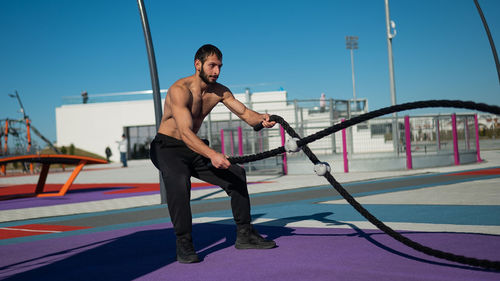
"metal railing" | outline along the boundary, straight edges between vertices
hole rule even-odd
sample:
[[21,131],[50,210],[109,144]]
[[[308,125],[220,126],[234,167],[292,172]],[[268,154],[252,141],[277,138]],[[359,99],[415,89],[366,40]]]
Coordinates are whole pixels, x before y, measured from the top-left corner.
[[[409,127],[405,127],[405,117],[397,117],[394,123],[394,117],[384,117],[376,118],[346,129],[346,138],[342,139],[342,132],[337,132],[307,145],[316,155],[327,155],[343,157],[344,142],[350,158],[360,156],[395,155],[395,157],[408,157],[407,151],[408,147],[413,156],[454,154],[456,149],[458,153],[479,153],[476,143],[487,143],[488,149],[500,149],[500,126],[496,123],[489,127],[483,123],[475,123],[476,113],[463,113],[459,114],[437,114],[431,115],[409,116]],[[267,129],[262,133],[254,132],[252,128],[245,124],[230,112],[214,110],[206,119],[198,135],[211,141],[212,147],[219,151],[225,151],[227,155],[235,156],[241,144],[243,155],[253,154],[275,148],[283,145],[278,128]],[[269,109],[268,113],[282,116],[301,136],[305,137],[351,117],[368,111],[366,102],[355,111],[350,110],[353,101],[345,101],[331,100],[323,111],[318,106],[320,100],[294,100],[274,110]],[[274,162],[264,164],[256,162],[254,167],[248,169],[249,173],[254,168],[257,173],[260,169],[270,169]],[[303,152],[288,153],[286,157],[290,160],[303,158]],[[398,125],[398,137],[393,141],[393,123]],[[267,112],[259,109],[260,105],[254,102],[253,107],[256,111]],[[242,141],[238,142],[237,131],[241,129]],[[453,118],[456,123],[456,139],[454,139]],[[281,158],[275,160],[280,165],[286,165]],[[272,103],[266,103],[267,108],[273,108]],[[408,140],[411,146],[406,146]],[[496,115],[488,118],[497,118]],[[279,168],[275,170],[286,170]]]

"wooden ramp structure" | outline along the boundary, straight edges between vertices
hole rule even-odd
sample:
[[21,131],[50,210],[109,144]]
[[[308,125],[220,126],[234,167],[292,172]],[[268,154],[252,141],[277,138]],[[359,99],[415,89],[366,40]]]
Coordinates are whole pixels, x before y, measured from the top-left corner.
[[[41,197],[64,196],[71,186],[78,175],[86,164],[107,164],[107,160],[83,156],[68,155],[60,154],[35,154],[33,155],[25,155],[0,158],[0,165],[5,165],[8,163],[17,162],[40,163],[42,164],[42,169],[40,173],[35,192],[35,197]],[[57,193],[44,193],[45,184],[50,167],[51,164],[59,164],[76,165],[76,166],[69,178]]]

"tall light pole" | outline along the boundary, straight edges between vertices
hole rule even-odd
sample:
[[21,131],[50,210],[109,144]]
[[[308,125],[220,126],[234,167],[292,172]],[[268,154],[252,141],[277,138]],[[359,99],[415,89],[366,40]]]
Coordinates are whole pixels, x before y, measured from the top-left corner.
[[[29,153],[31,149],[31,142],[30,125],[30,121],[26,113],[17,90],[15,90],[15,95],[11,94],[8,95],[13,98],[17,98],[20,107],[20,111],[23,115],[23,119],[26,123],[27,135],[27,142],[28,140],[27,147],[27,152]],[[29,166],[30,168],[30,172],[33,173],[33,165],[31,162]]]
[[351,60],[352,77],[353,89],[353,99],[356,105],[356,91],[355,84],[354,65],[353,50],[358,49],[358,37],[356,36],[346,36],[346,49],[350,50]]
[[[390,20],[389,5],[389,0],[385,0],[386,24],[387,38],[388,50],[389,72],[390,85],[391,97],[391,105],[396,105],[396,95],[394,73],[394,69],[392,49],[392,40],[396,35],[395,25],[394,21]],[[393,113],[392,135],[393,141],[393,145],[396,155],[399,155],[399,143],[398,130],[397,113]]]
[[[352,79],[353,87],[353,99],[355,107],[356,112],[357,111],[356,92],[355,85],[354,64],[353,51],[357,49],[358,49],[358,37],[356,36],[346,36],[346,49],[350,50],[351,60]],[[349,152],[352,156],[353,150],[353,140],[352,129],[351,126],[348,130],[348,138],[349,146],[348,144],[349,150],[348,154]],[[351,103],[349,100],[347,107],[347,112],[348,118],[352,118],[351,117],[352,110]]]
[[12,98],[17,98],[20,108],[20,112],[23,114],[23,118],[25,121],[28,117],[25,112],[24,108],[18,93],[16,89],[15,91],[15,95],[13,94],[7,94]]

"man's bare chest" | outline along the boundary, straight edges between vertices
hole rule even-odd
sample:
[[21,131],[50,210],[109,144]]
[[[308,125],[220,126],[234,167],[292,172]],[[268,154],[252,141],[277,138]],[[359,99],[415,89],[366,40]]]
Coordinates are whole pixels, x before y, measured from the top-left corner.
[[193,96],[193,100],[191,108],[191,113],[192,111],[193,118],[199,119],[200,118],[202,119],[208,115],[212,110],[221,100],[221,98],[214,94],[205,94],[201,95],[195,95]]

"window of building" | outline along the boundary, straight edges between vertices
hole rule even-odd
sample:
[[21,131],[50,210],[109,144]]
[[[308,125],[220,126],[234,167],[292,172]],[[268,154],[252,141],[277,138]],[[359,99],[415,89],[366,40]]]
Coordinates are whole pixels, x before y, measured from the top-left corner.
[[128,155],[129,159],[149,159],[150,144],[156,134],[156,129],[154,125],[147,125],[145,126],[132,126],[124,128],[126,136],[128,137],[128,151],[129,151]]

